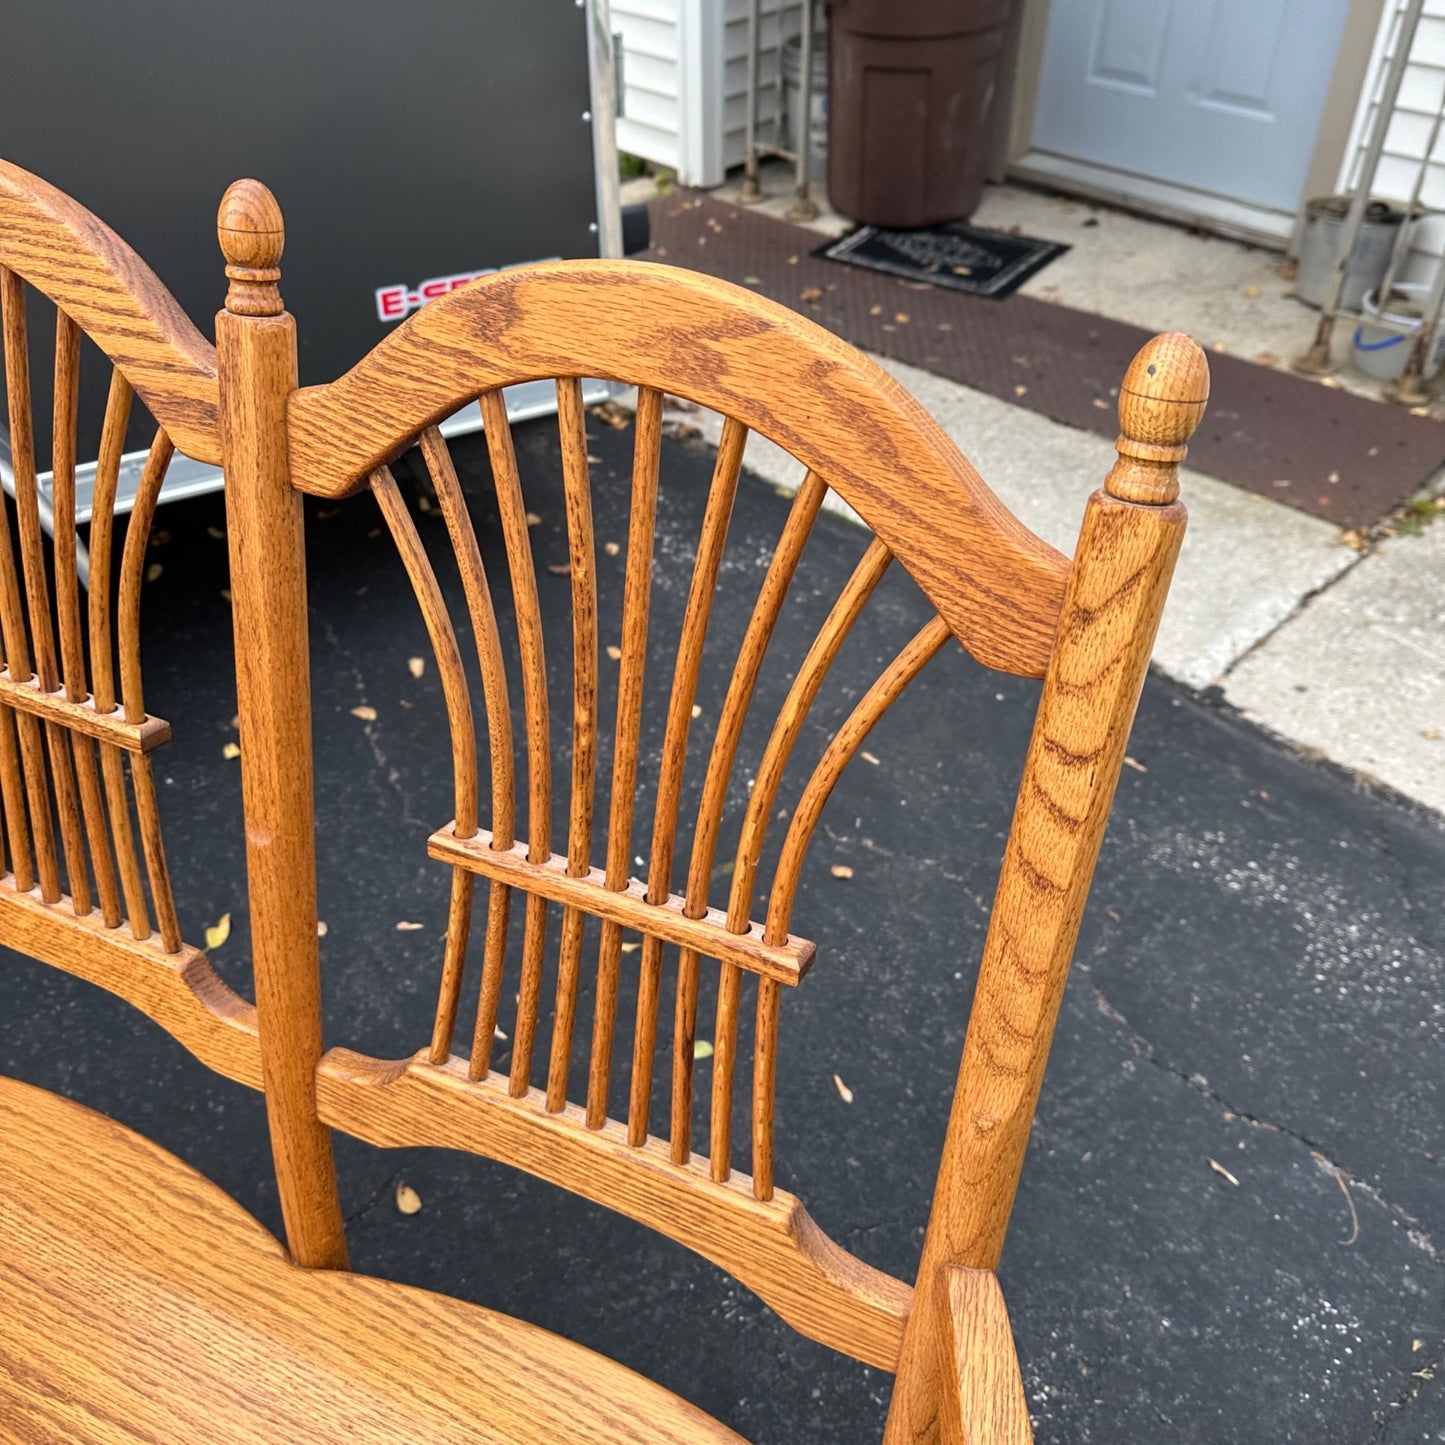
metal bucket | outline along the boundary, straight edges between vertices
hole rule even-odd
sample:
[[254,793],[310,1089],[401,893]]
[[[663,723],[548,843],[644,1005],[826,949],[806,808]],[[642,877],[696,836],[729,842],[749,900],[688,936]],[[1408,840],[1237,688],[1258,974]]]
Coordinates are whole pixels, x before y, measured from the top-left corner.
[[[1296,297],[1312,307],[1322,307],[1336,265],[1350,197],[1337,195],[1317,198],[1307,203],[1300,245]],[[1346,272],[1339,303],[1344,310],[1359,311],[1366,294],[1374,289],[1384,277],[1404,211],[1386,202],[1374,200],[1367,206]]]
[[[1399,377],[1403,372],[1416,335],[1422,327],[1424,310],[1430,290],[1428,285],[1421,283],[1397,282],[1392,290],[1383,314],[1399,326],[1409,326],[1409,332],[1371,324],[1371,319],[1381,315],[1381,304],[1376,293],[1367,294],[1362,301],[1363,320],[1353,333],[1353,360],[1356,367],[1370,375],[1387,380]],[[1423,375],[1427,380],[1438,373],[1445,358],[1445,327],[1437,331],[1431,355],[1426,359]]]

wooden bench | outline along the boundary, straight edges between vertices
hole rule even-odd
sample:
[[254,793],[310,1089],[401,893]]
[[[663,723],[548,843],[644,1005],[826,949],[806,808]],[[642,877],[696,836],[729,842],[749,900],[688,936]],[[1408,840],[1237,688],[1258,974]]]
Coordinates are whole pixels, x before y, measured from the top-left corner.
[[[116,1122],[18,1082],[0,1082],[0,1437],[30,1441],[723,1441],[738,1437],[680,1398],[571,1342],[470,1304],[350,1273],[329,1137],[335,1128],[380,1146],[440,1145],[503,1160],[648,1225],[728,1270],[802,1333],[897,1376],[887,1442],[1025,1442],[1029,1423],[997,1267],[1071,954],[1185,520],[1176,473],[1208,395],[1204,355],[1178,334],[1152,340],[1122,379],[1118,462],[1088,504],[1072,563],[1021,526],[922,409],[877,365],[807,320],[735,287],[674,268],[601,260],[552,263],[490,275],[427,305],[334,383],[297,389],[295,328],[278,292],[284,227],[274,198],[254,180],[231,186],[218,216],[229,287],[212,348],[118,236],[44,181],[0,162],[0,287],[17,524],[0,507],[0,941],[129,999],[215,1071],[265,1092],[286,1248],[195,1171]],[[888,707],[952,639],[989,667],[1044,680],[968,1027],[919,1274],[911,1286],[844,1252],[774,1180],[774,1099],[780,1008],[816,957],[790,923],[809,844],[833,786]],[[428,846],[450,875],[450,909],[432,1035],[411,1058],[387,1061],[322,1043],[302,494],[337,500],[367,492],[379,506],[416,594],[444,690],[456,799]],[[174,449],[225,468],[256,1006],[235,995],[181,936],[166,866],[150,756],[170,731],[143,703],[138,604],[156,496]],[[671,675],[647,678],[664,737],[651,820],[635,820],[664,395],[680,396],[725,417]],[[500,389],[555,378],[570,554],[571,717],[551,718],[526,503]],[[749,620],[735,656],[705,647],[748,434],[778,443],[808,469],[757,593],[736,603]],[[831,664],[891,564],[908,571],[936,612],[863,693],[797,788],[787,766]],[[581,377],[638,387],[620,635],[603,653]],[[814,636],[777,623],[828,491],[852,505],[874,535]],[[114,367],[97,476],[90,592],[80,589],[73,543],[76,382],[83,333]],[[498,609],[440,422],[479,397],[503,538],[510,608]],[[49,572],[37,505],[26,286],[55,313],[55,552]],[[415,444],[433,485],[466,614],[462,637],[390,465]],[[155,419],[155,438],[114,577],[115,477],[133,403]],[[751,757],[743,739],[762,661],[794,652],[788,697]],[[698,677],[705,662],[727,679],[722,713],[685,786]],[[717,971],[710,1096],[694,1098],[699,979]],[[616,715],[598,715],[602,658],[618,670]],[[570,776],[552,777],[557,724],[570,729]],[[552,835],[553,783],[568,790],[566,837]],[[636,977],[636,1009],[617,1048],[619,998]],[[597,980],[591,1020],[577,1016],[582,971]],[[510,1067],[492,1064],[499,1019],[511,1030]],[[464,991],[477,999],[472,1038],[457,1038]],[[668,1118],[652,1117],[655,1074],[669,1081]]]

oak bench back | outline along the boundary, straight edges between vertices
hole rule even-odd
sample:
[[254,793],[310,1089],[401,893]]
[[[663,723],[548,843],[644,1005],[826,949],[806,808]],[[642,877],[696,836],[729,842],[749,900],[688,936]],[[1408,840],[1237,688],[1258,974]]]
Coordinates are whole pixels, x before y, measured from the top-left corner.
[[[438,1144],[499,1158],[639,1219],[727,1268],[804,1333],[899,1375],[889,1440],[929,1439],[938,1415],[937,1282],[946,1264],[991,1271],[998,1262],[1070,957],[1184,523],[1175,473],[1208,394],[1204,357],[1187,337],[1157,337],[1123,379],[1118,463],[1089,503],[1072,565],[1011,515],[927,414],[878,365],[804,318],[733,286],[674,268],[630,262],[562,261],[488,276],[427,305],[334,383],[297,389],[295,328],[278,291],[284,231],[276,201],[258,182],[237,182],[222,201],[218,228],[230,286],[212,350],[136,256],[96,219],[38,179],[0,162],[0,278],[21,566],[0,509],[0,788],[8,876],[0,884],[0,939],[130,998],[218,1071],[265,1091],[289,1246],[300,1264],[346,1267],[329,1128],[384,1145]],[[1044,680],[985,947],[920,1272],[913,1288],[843,1252],[773,1180],[774,1099],[780,1002],[815,957],[789,925],[808,845],[833,787],[886,709],[951,638],[988,666]],[[410,1060],[382,1060],[322,1044],[302,499],[366,492],[377,502],[416,594],[443,686],[455,783],[453,818],[439,819],[428,849],[452,874],[432,1036]],[[147,754],[168,732],[141,701],[138,612],[145,540],[172,447],[225,466],[256,996],[253,1011],[179,938]],[[545,378],[556,382],[569,553],[571,760],[565,840],[552,835],[553,729],[528,516],[502,388]],[[681,811],[695,700],[748,435],[775,442],[806,468],[733,658],[693,817]],[[722,896],[710,896],[758,676],[828,491],[849,503],[874,535],[803,656],[752,773]],[[716,410],[724,421],[671,676],[645,676],[664,397]],[[638,388],[610,778],[600,778],[598,570],[581,380],[592,376]],[[849,631],[895,560],[937,611],[858,700],[793,798],[780,846],[764,849],[795,743]],[[75,369],[79,333],[89,334],[116,368],[97,485],[86,671],[73,527]],[[521,739],[515,736],[503,624],[441,423],[479,401],[503,537],[521,689]],[[23,281],[57,307],[54,635],[29,431]],[[108,566],[116,475],[132,389],[159,423],[121,563],[116,691]],[[416,445],[436,493],[477,659],[472,674],[434,566],[390,468]],[[645,878],[632,878],[644,681],[665,716]],[[694,1045],[701,969],[717,968],[706,1157],[696,1152]],[[670,1116],[651,1117],[665,957],[671,958]],[[492,1063],[515,911],[522,934],[508,1072]],[[637,999],[630,1060],[615,1059],[620,975],[636,961]],[[746,1078],[750,1173],[734,1168],[735,1086]],[[591,1028],[577,1017],[583,971],[596,970]],[[456,1038],[464,989],[477,997],[472,1039]],[[610,1086],[626,1064],[626,1116],[609,1117]],[[128,757],[142,848],[135,852],[121,755]],[[744,992],[752,994],[751,1068],[745,1067]],[[673,877],[679,833],[687,845],[686,877]],[[543,979],[555,978],[546,1047]],[[478,718],[489,755],[483,807]],[[472,946],[477,880],[488,890]]]

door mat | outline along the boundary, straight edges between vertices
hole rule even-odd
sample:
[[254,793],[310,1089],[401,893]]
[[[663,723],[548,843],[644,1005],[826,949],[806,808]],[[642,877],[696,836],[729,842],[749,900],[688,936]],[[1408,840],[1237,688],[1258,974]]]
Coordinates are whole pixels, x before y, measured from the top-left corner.
[[[687,191],[653,202],[653,248],[646,256],[741,283],[804,314],[866,351],[900,360],[1075,427],[1113,439],[1117,432],[1116,396],[1124,370],[1150,333],[1125,323],[1019,294],[996,302],[858,267],[839,266],[814,255],[818,233]],[[1211,353],[1212,401],[1190,445],[1189,467],[1346,527],[1368,526],[1410,498],[1445,460],[1445,425],[1396,407],[1221,353]],[[1169,316],[1160,315],[1159,330],[1169,329]]]
[[926,228],[899,230],[864,226],[818,249],[814,254],[832,260],[991,299],[1003,299],[1070,247],[1064,244],[952,222]]

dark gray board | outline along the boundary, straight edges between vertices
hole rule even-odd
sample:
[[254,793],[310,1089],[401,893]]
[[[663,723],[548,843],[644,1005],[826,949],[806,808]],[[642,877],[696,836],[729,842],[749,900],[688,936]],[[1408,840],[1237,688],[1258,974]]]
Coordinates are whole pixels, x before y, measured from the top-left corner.
[[[350,366],[390,329],[376,318],[376,288],[547,257],[597,254],[596,203],[585,9],[569,0],[520,5],[503,0],[253,0],[241,7],[181,0],[11,0],[4,8],[4,58],[0,65],[0,155],[43,176],[93,210],[144,257],[208,336],[226,290],[214,223],[220,197],[231,180],[253,175],[274,189],[287,221],[282,293],[299,322],[302,384],[327,381]],[[40,466],[48,467],[53,322],[50,307],[31,306]],[[94,458],[108,371],[92,350],[84,382],[81,459]],[[137,421],[128,444],[147,444],[147,426]]]

